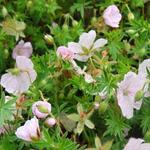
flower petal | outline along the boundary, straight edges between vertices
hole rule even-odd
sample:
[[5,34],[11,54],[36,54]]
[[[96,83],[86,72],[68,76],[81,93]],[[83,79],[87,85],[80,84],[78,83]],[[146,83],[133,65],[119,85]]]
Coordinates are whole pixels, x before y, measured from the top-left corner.
[[79,39],[79,44],[84,48],[90,49],[92,46],[96,37],[96,32],[93,30],[92,30],[87,33],[82,33]]
[[92,49],[98,49],[106,45],[107,44],[107,40],[102,38],[101,38],[97,40],[96,40]]

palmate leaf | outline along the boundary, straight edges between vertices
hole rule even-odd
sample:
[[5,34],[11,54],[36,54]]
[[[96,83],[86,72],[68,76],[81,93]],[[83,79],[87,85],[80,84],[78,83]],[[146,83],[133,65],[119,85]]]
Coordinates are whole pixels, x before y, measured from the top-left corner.
[[19,36],[21,37],[25,37],[25,36],[23,32],[26,27],[26,24],[24,22],[18,21],[14,19],[6,19],[6,20],[2,22],[3,31],[7,33],[5,34],[11,35],[16,37],[16,40],[18,40]]
[[0,101],[0,127],[2,127],[4,125],[6,121],[10,120],[11,116],[12,118],[12,113],[14,109],[13,108],[13,104],[15,103],[16,99],[13,99],[7,102],[5,102],[5,95],[2,93]]
[[60,117],[60,121],[63,126],[66,130],[70,132],[74,130],[73,129],[77,126],[76,125],[75,121],[72,120],[68,118],[66,114],[63,112],[61,112],[60,115],[59,119]]

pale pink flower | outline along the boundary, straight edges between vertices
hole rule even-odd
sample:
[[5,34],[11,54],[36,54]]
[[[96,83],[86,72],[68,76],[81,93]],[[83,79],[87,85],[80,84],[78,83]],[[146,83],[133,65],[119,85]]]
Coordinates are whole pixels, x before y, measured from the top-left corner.
[[147,59],[145,60],[139,65],[138,74],[143,77],[144,82],[145,80],[144,94],[145,92],[144,96],[146,97],[150,97],[150,79],[148,79],[148,75],[147,70],[149,70],[150,72],[150,59]]
[[11,93],[15,95],[19,95],[27,91],[32,83],[33,83],[36,78],[37,75],[33,67],[33,65],[32,61],[24,56],[17,56],[16,61],[16,69],[15,74],[12,70],[14,69],[10,69],[7,74],[2,75],[0,83],[5,89],[8,93]]
[[32,55],[33,50],[32,46],[30,42],[24,42],[22,39],[16,46],[13,50],[12,56],[15,60],[17,56],[24,56],[28,58]]
[[30,120],[27,120],[24,125],[18,128],[17,127],[17,131],[15,133],[17,137],[23,140],[28,141],[32,141],[39,140],[41,136],[39,125],[38,119],[35,117]]
[[57,55],[61,57],[65,60],[69,60],[74,58],[74,53],[68,48],[64,46],[59,46],[61,47],[58,47],[57,51]]
[[139,138],[138,139],[132,138],[131,137],[123,150],[150,150],[150,143],[144,143],[144,140]]
[[121,15],[119,10],[116,5],[110,5],[110,6],[106,8],[103,14],[103,16],[105,24],[114,28],[120,27],[119,26],[119,22],[121,21],[122,15]]
[[117,93],[118,105],[120,106],[123,116],[127,118],[128,119],[132,118],[133,116],[133,114],[134,108],[138,110],[140,109],[142,102],[142,100],[140,100],[136,101],[136,96],[137,92],[141,91],[141,89],[142,91],[145,83],[142,78],[133,72],[129,72],[124,76],[124,80],[120,82],[119,87],[118,85]]
[[32,106],[32,111],[34,115],[38,118],[45,118],[50,114],[51,110],[51,104],[45,101],[39,101],[35,102]]
[[54,126],[56,124],[56,120],[53,118],[47,118],[45,122],[46,125],[50,127]]
[[99,39],[95,41],[96,37],[96,32],[93,30],[91,30],[87,33],[82,33],[79,39],[79,42],[77,43],[73,42],[69,42],[68,44],[68,48],[74,53],[74,59],[78,60],[79,61],[85,62],[93,55],[95,51],[99,51],[103,46],[107,44],[107,40],[102,38]]

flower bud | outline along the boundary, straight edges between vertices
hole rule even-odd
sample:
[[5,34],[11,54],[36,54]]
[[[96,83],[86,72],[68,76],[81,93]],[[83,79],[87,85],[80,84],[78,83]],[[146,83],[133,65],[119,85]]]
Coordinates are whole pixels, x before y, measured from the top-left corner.
[[74,20],[73,20],[72,24],[74,27],[78,25],[78,21]]
[[108,103],[105,101],[104,101],[100,103],[99,113],[100,111],[100,113],[104,113],[107,109],[108,107]]
[[128,14],[128,18],[129,22],[130,20],[134,20],[134,14],[131,12],[129,12]]
[[43,36],[45,37],[44,38],[48,45],[49,43],[50,45],[54,43],[54,40],[52,36],[48,34],[47,34]]
[[9,53],[8,49],[4,49],[4,55],[5,59],[7,59],[9,55]]
[[27,10],[28,9],[32,8],[33,4],[34,3],[30,0],[29,0],[26,5],[27,6]]
[[64,31],[68,31],[68,25],[67,24],[63,24],[62,28]]
[[136,32],[136,30],[130,29],[126,31],[128,34],[135,34]]
[[34,115],[38,118],[45,118],[50,114],[51,110],[51,104],[45,101],[39,101],[35,102],[32,106],[32,111]]
[[96,17],[92,17],[91,22],[91,23],[93,26],[96,22],[97,24],[97,18]]
[[6,17],[8,15],[8,11],[7,10],[3,5],[2,12],[3,17]]
[[95,110],[99,109],[100,105],[98,102],[95,102],[94,104],[94,108]]
[[49,127],[51,127],[55,125],[56,124],[56,120],[53,118],[47,118],[45,122],[45,124]]

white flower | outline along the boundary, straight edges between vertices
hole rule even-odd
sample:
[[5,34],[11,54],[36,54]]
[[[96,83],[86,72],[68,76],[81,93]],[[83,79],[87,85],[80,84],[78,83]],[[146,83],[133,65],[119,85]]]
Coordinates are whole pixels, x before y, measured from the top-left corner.
[[33,83],[36,78],[37,75],[34,69],[33,70],[33,65],[32,61],[24,56],[17,56],[16,61],[16,69],[9,69],[12,70],[3,75],[2,75],[0,83],[5,89],[8,93],[11,93],[15,95],[19,95],[25,92],[29,89],[29,86]]
[[132,118],[133,116],[133,112],[134,108],[138,110],[140,109],[142,102],[142,100],[140,100],[136,101],[136,96],[137,92],[141,91],[143,89],[144,85],[145,82],[143,81],[142,77],[138,75],[133,72],[129,72],[124,76],[124,80],[120,82],[119,87],[118,85],[117,93],[118,105],[120,106],[123,116],[127,118],[128,119]]
[[95,41],[96,36],[96,32],[93,30],[92,30],[87,33],[82,33],[79,39],[79,42],[77,43],[73,42],[69,42],[68,44],[68,48],[74,53],[74,58],[78,60],[79,61],[85,62],[92,56],[94,52],[100,50],[100,48],[104,46],[106,43],[107,45],[107,40],[102,38],[99,39]]
[[150,80],[147,79],[148,74],[147,71],[148,69],[150,72],[150,59],[147,59],[145,60],[139,65],[138,74],[143,77],[143,81],[144,79],[146,83],[144,89],[145,96],[144,94],[145,97],[150,97],[150,87],[149,89],[150,83],[149,85],[150,81]]
[[26,141],[30,141],[39,140],[40,138],[40,132],[38,120],[36,117],[32,118],[31,120],[27,120],[23,126],[19,127],[15,133],[17,137]]
[[139,138],[138,139],[132,138],[131,137],[123,150],[150,150],[150,143],[144,143],[144,140]]
[[121,20],[122,16],[117,6],[115,5],[111,5],[105,9],[103,16],[105,24],[108,24],[106,25],[110,26],[114,28],[118,28],[119,26],[119,24]]
[[32,46],[30,42],[24,42],[22,39],[16,46],[13,50],[12,56],[15,60],[17,56],[24,56],[28,58],[30,57],[33,51],[33,50]]

